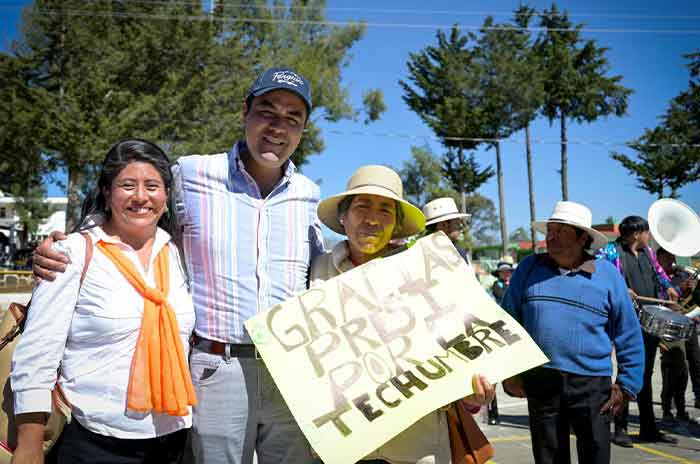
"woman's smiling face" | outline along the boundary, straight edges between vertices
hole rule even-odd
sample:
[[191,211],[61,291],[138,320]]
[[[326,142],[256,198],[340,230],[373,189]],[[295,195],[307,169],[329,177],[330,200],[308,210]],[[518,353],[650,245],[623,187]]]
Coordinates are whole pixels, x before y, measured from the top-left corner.
[[117,230],[129,231],[138,228],[148,228],[155,227],[165,211],[167,192],[164,181],[157,169],[149,162],[133,161],[122,169],[112,183],[111,187],[104,193],[107,207],[111,212],[109,223]]

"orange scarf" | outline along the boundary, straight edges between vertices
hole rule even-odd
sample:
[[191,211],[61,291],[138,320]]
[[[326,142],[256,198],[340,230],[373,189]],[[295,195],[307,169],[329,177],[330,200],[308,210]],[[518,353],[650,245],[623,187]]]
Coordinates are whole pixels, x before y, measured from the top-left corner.
[[196,398],[182,344],[175,314],[167,299],[169,288],[169,246],[164,246],[156,258],[154,272],[157,289],[148,287],[132,263],[120,250],[117,245],[101,241],[96,245],[115,265],[128,281],[144,297],[144,308],[141,328],[132,364],[127,394],[127,406],[129,410],[146,413],[153,411],[174,416],[184,416],[188,414],[187,405],[196,405]]

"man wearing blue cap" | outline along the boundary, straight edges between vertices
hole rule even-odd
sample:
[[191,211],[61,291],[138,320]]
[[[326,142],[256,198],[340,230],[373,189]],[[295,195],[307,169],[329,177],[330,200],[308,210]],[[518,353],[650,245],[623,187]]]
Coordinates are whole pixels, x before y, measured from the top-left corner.
[[[305,290],[310,260],[323,252],[322,236],[316,214],[320,194],[318,186],[298,172],[289,158],[297,148],[311,110],[310,87],[305,78],[289,68],[272,68],[263,72],[251,87],[244,105],[245,139],[237,142],[229,152],[207,156],[193,155],[179,158],[174,168],[173,197],[196,315],[196,322],[190,366],[198,401],[193,410],[192,444],[196,462],[200,464],[241,464],[253,462],[254,451],[260,464],[305,463],[312,461],[310,449],[242,324],[249,318]],[[62,270],[46,259],[60,259],[42,243],[34,272],[42,277],[51,278],[47,270]]]
[[249,318],[305,290],[310,261],[323,251],[322,236],[316,214],[320,194],[318,186],[297,171],[289,159],[298,146],[311,109],[310,86],[304,77],[288,68],[271,68],[262,73],[251,87],[244,106],[245,140],[237,142],[229,153],[210,156],[189,156],[177,160],[182,181],[181,196],[176,202],[183,233],[183,249],[191,275],[191,289],[197,317],[190,366],[199,403],[193,410],[192,441],[196,462],[207,464],[252,463],[254,449],[260,464],[310,462],[310,448],[288,409],[264,364],[257,356],[252,341],[242,324]]

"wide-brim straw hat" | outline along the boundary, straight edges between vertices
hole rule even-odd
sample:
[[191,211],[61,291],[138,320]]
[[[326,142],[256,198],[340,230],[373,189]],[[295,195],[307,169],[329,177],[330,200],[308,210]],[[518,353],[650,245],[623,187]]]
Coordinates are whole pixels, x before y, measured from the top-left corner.
[[396,172],[386,166],[376,165],[369,165],[361,167],[354,172],[347,183],[346,191],[327,198],[320,202],[317,209],[317,213],[321,222],[332,230],[345,236],[344,226],[339,222],[338,207],[344,198],[353,195],[366,194],[379,196],[395,200],[402,210],[403,222],[395,227],[392,238],[403,238],[416,234],[425,228],[425,217],[420,209],[403,199],[403,188],[401,179]]
[[461,218],[467,219],[471,217],[471,214],[460,213],[453,198],[449,197],[443,197],[431,201],[424,205],[423,212],[426,218],[426,226],[440,222]]
[[571,201],[558,201],[550,217],[545,221],[539,221],[533,222],[533,228],[538,231],[546,235],[547,223],[560,223],[569,225],[576,228],[584,230],[593,240],[590,249],[595,250],[605,246],[609,240],[604,234],[592,228],[592,215],[590,210],[584,205]]

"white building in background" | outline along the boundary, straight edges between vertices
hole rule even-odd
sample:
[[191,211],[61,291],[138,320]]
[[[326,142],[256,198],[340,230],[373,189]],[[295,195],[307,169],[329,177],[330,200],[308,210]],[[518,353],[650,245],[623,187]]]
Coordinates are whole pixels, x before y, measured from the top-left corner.
[[[23,227],[17,214],[15,206],[16,201],[13,197],[0,191],[0,254],[8,252],[9,245],[13,243],[15,248],[20,248],[26,245],[19,242],[19,237]],[[64,231],[67,203],[67,197],[47,197],[45,201],[52,206],[54,212],[43,222],[39,226],[35,234],[30,235],[29,240],[39,240],[45,238],[50,232],[55,230]]]

